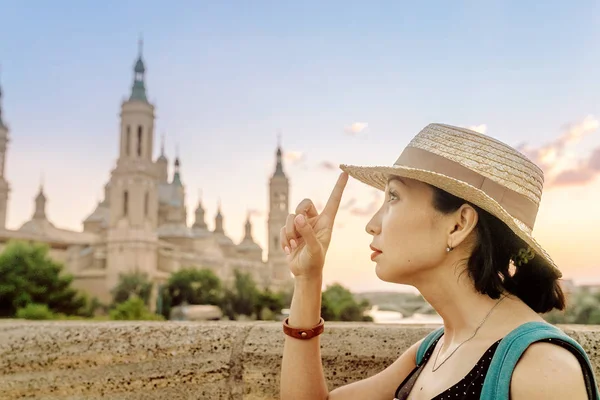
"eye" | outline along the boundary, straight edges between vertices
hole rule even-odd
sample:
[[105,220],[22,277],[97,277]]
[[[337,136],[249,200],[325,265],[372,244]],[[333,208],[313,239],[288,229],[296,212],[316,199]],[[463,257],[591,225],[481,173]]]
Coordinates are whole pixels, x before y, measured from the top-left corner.
[[397,200],[399,197],[396,192],[392,189],[388,190],[388,201],[390,201]]

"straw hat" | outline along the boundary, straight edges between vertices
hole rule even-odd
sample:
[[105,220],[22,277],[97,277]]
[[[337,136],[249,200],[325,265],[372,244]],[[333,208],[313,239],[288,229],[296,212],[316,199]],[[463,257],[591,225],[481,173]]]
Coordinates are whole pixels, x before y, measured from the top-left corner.
[[532,232],[540,203],[544,179],[542,170],[522,154],[506,144],[487,136],[468,129],[441,124],[430,124],[415,136],[401,154],[393,166],[365,166],[341,165],[340,168],[351,176],[373,187],[384,190],[389,176],[393,175],[425,182],[448,192],[484,209],[502,221],[533,250],[534,257],[541,257],[546,265],[561,273],[551,258],[532,236]]

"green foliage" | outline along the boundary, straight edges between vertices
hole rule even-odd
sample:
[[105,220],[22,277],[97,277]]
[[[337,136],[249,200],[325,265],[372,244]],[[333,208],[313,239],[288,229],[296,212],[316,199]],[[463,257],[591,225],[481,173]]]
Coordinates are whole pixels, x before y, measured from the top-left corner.
[[223,288],[222,300],[219,304],[224,315],[231,320],[235,320],[243,315],[251,318],[263,320],[275,320],[280,314],[284,303],[283,299],[284,295],[280,293],[274,293],[268,289],[263,291],[258,288],[256,283],[250,274],[235,270],[233,284],[229,287]]
[[234,312],[239,315],[251,316],[255,313],[259,298],[260,293],[255,283],[250,274],[241,272],[235,269],[234,274],[234,284],[233,291],[229,292],[234,294],[231,299]]
[[97,312],[99,311],[103,313],[108,313],[108,307],[100,302],[96,297],[90,298],[86,294],[82,294],[85,300],[85,306],[80,310],[79,315],[83,317],[90,318],[94,318]]
[[566,309],[563,311],[554,310],[544,315],[545,320],[554,324],[600,324],[600,292],[593,293],[586,289],[577,289],[569,295]]
[[291,302],[293,297],[294,289],[293,283],[291,286],[283,288],[276,294],[281,301],[282,307],[283,308],[287,308],[291,307]]
[[223,298],[220,307],[222,311],[224,316],[231,320],[236,320],[237,314],[235,310],[235,298],[236,296],[235,291],[230,288],[226,287],[223,290]]
[[221,306],[223,301],[223,288],[220,279],[216,276],[214,272],[208,269],[196,269],[192,267],[179,270],[171,275],[168,282],[162,291],[163,300],[162,309],[162,315],[168,318],[171,308],[179,305],[185,302],[196,305],[207,304]]
[[113,303],[114,305],[122,303],[128,300],[131,296],[135,295],[143,300],[144,304],[149,305],[149,302],[152,289],[152,284],[146,274],[141,272],[135,272],[123,273],[119,275],[119,280],[117,286],[115,286],[111,292],[113,297]]
[[362,315],[369,307],[369,302],[365,300],[358,302],[350,291],[336,282],[335,284],[328,286],[322,294],[321,316],[326,320],[333,321],[372,321],[371,317]]
[[240,315],[250,316],[254,315],[256,318],[256,310],[258,303],[260,292],[250,274],[235,270],[233,286],[225,288],[223,300],[221,305],[224,315],[231,319],[235,319]]
[[117,305],[114,309],[110,311],[110,319],[115,320],[165,320],[162,316],[150,312],[140,297],[133,295],[126,301]]
[[50,310],[46,304],[41,304],[29,303],[24,307],[18,309],[16,313],[16,317],[20,319],[37,320],[51,320],[56,318],[57,316]]
[[255,307],[255,314],[259,320],[275,320],[277,316],[281,313],[281,311],[284,307],[284,303],[285,293],[274,293],[268,288],[262,292],[259,292],[257,303]]
[[50,258],[48,254],[48,246],[41,244],[32,244],[16,241],[9,243],[0,256],[0,317],[16,317],[17,310],[23,308],[32,303],[46,305],[51,312],[72,315],[78,314],[86,302],[71,286],[73,277],[63,273],[63,266]]

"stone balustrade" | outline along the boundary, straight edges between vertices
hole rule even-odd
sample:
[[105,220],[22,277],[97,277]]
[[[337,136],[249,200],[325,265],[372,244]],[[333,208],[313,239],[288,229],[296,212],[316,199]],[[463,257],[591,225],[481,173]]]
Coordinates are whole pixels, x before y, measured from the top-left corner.
[[[280,363],[284,337],[279,322],[154,322],[34,321],[2,320],[0,324],[0,399],[169,399],[246,399],[251,400],[278,399]],[[333,388],[373,375],[391,363],[412,344],[430,332],[435,326],[380,325],[369,323],[328,323],[321,340],[323,363],[329,387]],[[592,359],[596,374],[600,377],[600,326],[560,326],[570,335],[580,342]]]

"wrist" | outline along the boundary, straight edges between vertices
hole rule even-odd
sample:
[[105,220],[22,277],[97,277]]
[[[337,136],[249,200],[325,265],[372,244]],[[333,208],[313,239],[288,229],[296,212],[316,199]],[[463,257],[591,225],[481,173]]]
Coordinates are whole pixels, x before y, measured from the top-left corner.
[[320,276],[306,276],[296,277],[294,285],[294,291],[290,307],[289,324],[294,327],[300,327],[305,328],[315,326],[319,321],[321,309],[322,285],[322,277]]
[[323,276],[321,272],[316,273],[299,275],[295,277],[295,286],[311,286],[309,287],[316,286],[321,287],[323,280]]

